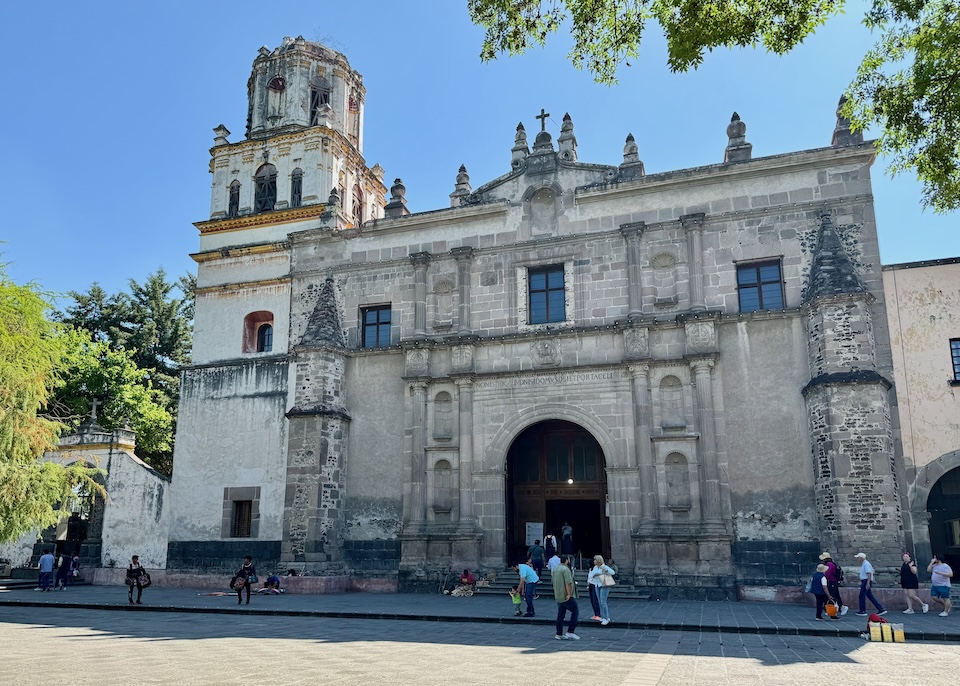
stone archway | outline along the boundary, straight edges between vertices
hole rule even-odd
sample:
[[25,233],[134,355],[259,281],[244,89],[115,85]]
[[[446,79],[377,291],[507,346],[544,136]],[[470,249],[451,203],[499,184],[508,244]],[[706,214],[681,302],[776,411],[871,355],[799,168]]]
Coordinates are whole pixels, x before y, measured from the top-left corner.
[[[920,560],[928,560],[936,547],[944,547],[946,533],[942,530],[946,522],[951,520],[949,503],[956,502],[956,511],[960,511],[960,494],[944,493],[945,476],[950,480],[951,488],[953,480],[960,480],[960,450],[955,450],[943,455],[919,469],[908,491],[909,519],[905,524],[912,533],[914,553]],[[951,557],[960,566],[960,547],[953,551],[937,551]]]

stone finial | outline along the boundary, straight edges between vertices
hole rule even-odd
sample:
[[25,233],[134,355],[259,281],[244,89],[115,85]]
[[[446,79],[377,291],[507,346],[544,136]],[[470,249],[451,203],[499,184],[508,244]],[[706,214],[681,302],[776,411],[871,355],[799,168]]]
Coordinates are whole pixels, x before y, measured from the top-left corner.
[[394,218],[409,215],[410,213],[405,204],[405,195],[406,189],[401,179],[397,177],[390,189],[391,197],[384,209],[386,218]]
[[537,134],[534,143],[532,154],[534,155],[554,152],[551,134],[544,130]]
[[376,178],[382,181],[385,171],[383,167],[378,163],[372,167],[371,172]]
[[741,161],[751,159],[752,155],[752,145],[745,140],[746,124],[742,122],[738,114],[735,111],[732,116],[731,121],[727,128],[727,133],[729,141],[725,151],[724,163]]
[[465,165],[461,165],[456,178],[455,190],[450,195],[451,203],[451,207],[457,207],[463,204],[463,200],[471,194],[472,190],[469,177]]
[[822,297],[850,293],[864,293],[866,289],[852,261],[846,251],[833,224],[829,211],[821,214],[818,241],[814,251],[808,286],[804,296],[804,302],[811,302]]
[[319,297],[309,319],[300,344],[304,346],[326,346],[338,348],[345,348],[345,343],[338,306],[336,300],[334,279],[329,275],[321,288]]
[[565,161],[577,161],[577,156],[576,150],[577,146],[577,141],[574,132],[574,126],[570,116],[567,112],[563,118],[561,129],[561,133],[558,139],[560,153],[560,158]]
[[842,110],[848,100],[844,94],[839,101],[836,112],[837,119],[831,142],[832,147],[839,147],[863,143],[863,136],[862,131],[853,131],[851,127],[851,121],[842,115]]
[[215,134],[214,147],[216,147],[229,144],[228,137],[231,133],[222,123],[212,130]]
[[525,129],[521,121],[517,126],[515,138],[515,144],[512,149],[512,154],[511,165],[513,169],[517,169],[523,166],[525,158],[529,155],[529,151]]
[[632,133],[628,133],[623,150],[623,161],[620,166],[621,174],[626,178],[632,178],[645,175],[644,163],[639,159],[638,146]]

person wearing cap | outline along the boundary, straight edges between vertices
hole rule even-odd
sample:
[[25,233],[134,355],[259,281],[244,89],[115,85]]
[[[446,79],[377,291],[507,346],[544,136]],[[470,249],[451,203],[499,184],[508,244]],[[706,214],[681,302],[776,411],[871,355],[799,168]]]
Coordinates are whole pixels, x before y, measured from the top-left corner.
[[826,568],[824,574],[827,581],[828,592],[832,599],[840,605],[840,616],[845,615],[849,608],[842,603],[842,597],[840,591],[840,573],[838,565],[834,562],[829,552],[825,551],[819,556],[820,561]]
[[885,615],[887,612],[873,594],[871,589],[874,575],[874,569],[871,563],[867,559],[867,554],[863,552],[858,552],[854,557],[860,562],[859,573],[860,584],[859,601],[859,610],[857,614],[860,616],[866,616],[866,602],[868,598],[873,603],[877,610],[878,615]]

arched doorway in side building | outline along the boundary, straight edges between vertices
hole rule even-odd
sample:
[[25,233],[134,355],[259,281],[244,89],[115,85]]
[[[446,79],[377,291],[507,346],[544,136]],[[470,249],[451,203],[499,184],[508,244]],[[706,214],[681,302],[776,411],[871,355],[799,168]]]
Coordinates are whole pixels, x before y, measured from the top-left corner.
[[595,554],[610,555],[609,521],[606,510],[607,498],[604,455],[596,439],[582,427],[567,421],[551,420],[535,424],[523,431],[508,450],[506,475],[507,559],[512,562],[525,556],[528,546],[528,536],[542,539],[546,533],[553,533],[560,543],[562,526],[566,523],[573,529],[572,542],[573,552],[588,561]]
[[945,561],[953,568],[955,575],[960,571],[960,467],[956,467],[942,475],[930,490],[927,502],[927,510],[930,516],[929,523],[929,531],[931,550],[934,554],[945,556]]

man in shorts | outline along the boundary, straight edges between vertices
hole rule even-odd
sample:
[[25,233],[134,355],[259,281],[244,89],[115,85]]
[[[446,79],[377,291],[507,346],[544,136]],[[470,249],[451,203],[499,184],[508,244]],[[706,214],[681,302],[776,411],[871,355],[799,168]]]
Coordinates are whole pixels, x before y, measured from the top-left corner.
[[926,570],[931,574],[931,588],[930,592],[932,600],[943,604],[943,610],[938,615],[942,617],[948,617],[951,610],[951,602],[950,598],[951,586],[951,579],[953,575],[953,571],[947,563],[942,561],[942,556],[934,555]]

